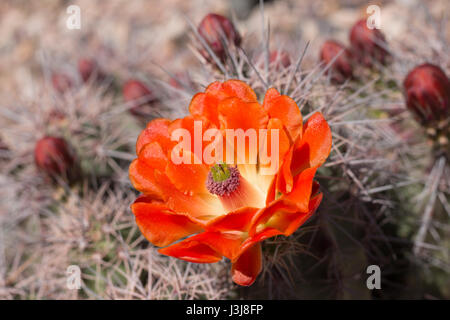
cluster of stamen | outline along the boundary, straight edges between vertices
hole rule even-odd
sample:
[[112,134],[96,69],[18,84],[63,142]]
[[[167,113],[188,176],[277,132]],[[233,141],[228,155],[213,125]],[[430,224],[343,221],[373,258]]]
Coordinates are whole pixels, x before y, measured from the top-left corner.
[[225,164],[217,164],[212,167],[208,175],[206,182],[206,187],[210,193],[220,196],[228,196],[236,190],[240,184],[240,173],[236,167],[229,166]]

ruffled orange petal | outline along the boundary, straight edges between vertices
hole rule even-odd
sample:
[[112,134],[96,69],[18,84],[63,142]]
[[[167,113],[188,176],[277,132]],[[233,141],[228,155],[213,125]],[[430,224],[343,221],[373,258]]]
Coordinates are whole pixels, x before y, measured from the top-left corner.
[[254,236],[257,232],[261,231],[261,227],[270,227],[278,229],[281,233],[285,234],[288,226],[285,222],[297,219],[299,213],[305,213],[311,210],[312,201],[311,196],[315,197],[319,195],[318,183],[314,183],[313,179],[317,168],[310,168],[295,177],[294,187],[293,191],[287,194],[283,194],[277,199],[266,206],[253,216],[249,232],[250,236]]
[[197,93],[191,101],[189,108],[190,114],[197,118],[209,121],[213,124],[218,128],[219,127],[218,110],[218,105],[220,100],[216,97],[212,95],[209,95],[205,93]]
[[[178,129],[183,129],[188,131],[190,139],[190,149],[185,150],[192,153],[202,162],[204,160],[203,155],[204,149],[213,141],[203,141],[203,136],[206,131],[211,128],[211,123],[197,119],[192,116],[188,116],[183,118],[174,120],[170,125],[168,129],[169,135],[173,135],[174,131]],[[174,141],[174,146],[179,143],[182,143],[180,138],[180,142]]]
[[281,164],[281,166],[279,172],[276,177],[276,189],[281,192],[283,193],[287,193],[292,191],[293,185],[293,175],[291,170],[291,166],[293,154],[295,146],[292,146],[287,153],[284,158]]
[[256,102],[244,102],[240,99],[233,97],[223,100],[219,105],[219,120],[221,124],[221,129],[241,129],[245,132],[249,128],[255,129],[266,128],[268,120],[267,112]]
[[143,193],[161,196],[161,191],[158,183],[155,178],[154,173],[155,169],[157,170],[164,171],[167,161],[167,157],[159,143],[155,141],[146,144],[141,148],[139,157],[132,162],[129,168],[129,176],[132,183],[135,188]]
[[[251,224],[249,234],[252,239],[259,236],[261,232],[268,232],[264,239],[270,236],[281,234],[288,236],[300,227],[315,211],[321,202],[322,194],[318,193],[309,201],[307,209],[303,212],[299,210],[295,203],[290,201],[291,200],[281,198],[273,203],[268,207],[262,210],[255,215]],[[279,233],[275,232],[276,229]]]
[[136,218],[136,222],[144,237],[153,244],[157,246],[167,246],[173,242],[192,234],[199,232],[203,229],[186,216],[177,214],[168,208],[163,203],[154,201],[145,196],[139,198],[132,204],[131,208]]
[[173,146],[173,142],[170,139],[168,128],[170,124],[170,120],[166,119],[157,119],[150,121],[147,125],[146,129],[142,131],[137,140],[136,147],[136,154],[138,155],[143,147],[147,144],[151,142],[156,141],[160,144],[164,151],[168,150]]
[[232,277],[234,282],[242,286],[248,286],[252,284],[262,269],[262,253],[261,244],[258,242],[245,251],[239,258],[232,266]]
[[271,228],[273,228],[280,231],[283,235],[288,236],[294,232],[309,219],[318,207],[322,199],[322,195],[321,193],[310,200],[307,212],[286,212],[278,211],[272,216],[267,224]]
[[226,213],[217,197],[209,194],[193,194],[182,192],[174,186],[165,174],[155,171],[154,175],[163,196],[163,199],[169,208],[176,212],[182,213],[188,215],[198,223],[202,224],[206,224],[208,221]]
[[[193,241],[200,242],[208,246],[229,259],[234,262],[238,259],[240,255],[252,245],[259,240],[256,237],[252,243],[248,242],[248,232],[253,216],[258,212],[257,208],[246,207],[216,218],[208,223],[205,227],[206,231],[202,233],[185,240],[186,243]],[[247,245],[242,246],[243,242]]]
[[238,230],[239,231],[248,231],[251,222],[254,215],[257,213],[258,209],[250,207],[245,207],[229,213],[225,215],[220,216],[213,220],[212,220],[207,224],[206,229],[210,231],[221,231],[221,232]]
[[276,89],[272,88],[266,92],[263,104],[263,107],[267,112],[270,118],[276,118],[280,119],[287,129],[292,140],[294,141],[301,135],[302,129],[302,116],[299,108],[293,99],[285,95],[280,95]]
[[216,218],[206,225],[206,228],[208,236],[203,238],[205,243],[231,260],[234,261],[241,255],[243,251],[242,244],[246,239],[248,235],[247,231],[249,230],[250,224],[254,215],[258,212],[257,208],[246,207]]
[[154,141],[147,144],[142,148],[140,153],[138,159],[144,163],[148,166],[159,170],[164,172],[168,159],[166,154],[161,146],[158,142]]
[[247,238],[241,245],[239,254],[241,254],[251,247],[256,243],[261,242],[269,238],[282,234],[283,233],[278,230],[270,227],[267,227],[263,229],[263,230],[252,236]]
[[[184,193],[208,193],[205,182],[207,178],[209,170],[209,166],[202,164],[194,164],[194,155],[190,155],[191,163],[189,164],[179,163],[181,164],[176,164],[171,161],[167,161],[166,174],[173,184],[177,189]],[[186,154],[190,154],[190,152],[185,151]]]
[[207,224],[205,226],[206,231],[184,240],[176,245],[178,250],[192,247],[191,242],[200,243],[208,246],[219,254],[224,256],[234,261],[250,246],[248,245],[244,248],[241,247],[242,243],[246,240],[248,235],[246,231],[248,230],[252,218],[259,209],[247,207],[218,217]]
[[155,169],[148,165],[144,162],[138,159],[134,159],[130,165],[129,170],[129,177],[132,184],[134,188],[141,192],[146,194],[151,195],[161,196],[161,190],[157,181],[155,177]]
[[311,195],[314,176],[318,168],[308,168],[303,171],[298,175],[294,179],[294,185],[293,190],[289,193],[281,196],[282,199],[286,199],[295,203],[296,203],[297,207],[299,211],[304,212],[308,210],[308,206]]
[[295,203],[285,199],[279,199],[276,200],[266,207],[259,210],[257,214],[254,215],[250,225],[249,234],[251,238],[266,227],[268,227],[269,220],[276,214],[285,214],[294,213],[298,211],[298,209]]
[[223,83],[215,82],[209,85],[206,89],[204,93],[197,93],[191,101],[189,108],[190,113],[195,117],[207,120],[217,127],[219,127],[218,108],[220,101],[231,97],[235,97],[242,100],[244,102],[256,102],[257,98],[255,93],[248,85],[241,81],[237,80],[228,80]]
[[[291,143],[288,135],[283,124],[280,119],[270,119],[267,126],[267,135],[266,139],[260,138],[266,141],[262,142],[262,147],[259,151],[260,167],[266,170],[273,168],[275,172],[271,176],[275,175],[276,172],[278,172],[284,158],[290,148]],[[278,154],[273,153],[277,151],[272,149],[273,142],[275,142],[278,149]],[[266,174],[260,169],[261,175]],[[269,177],[269,184],[272,180],[272,177]],[[276,136],[275,131],[276,129],[278,133]]]
[[326,121],[323,117],[321,113],[317,112],[310,118],[304,127],[302,139],[298,139],[287,153],[281,166],[279,174],[277,176],[277,189],[282,192],[285,193],[291,192],[293,187],[293,177],[303,170],[313,167],[320,167],[325,161],[331,151],[332,139],[331,131]]
[[317,112],[309,118],[304,128],[302,139],[297,142],[293,152],[291,166],[291,171],[294,176],[300,171],[310,167],[319,167],[325,162],[331,150],[332,142],[332,135],[328,124],[321,113]]
[[275,176],[272,180],[268,189],[266,199],[266,206],[267,206],[276,199],[277,195],[276,184],[277,180],[276,177],[278,176]]
[[216,97],[218,100],[223,100],[230,97],[236,97],[246,102],[257,102],[257,97],[252,88],[242,81],[238,80],[231,79],[226,81],[222,83],[218,82],[215,82],[209,85],[204,92]]
[[214,263],[219,261],[222,259],[222,255],[207,245],[201,242],[191,239],[192,237],[183,241],[176,243],[172,245],[158,250],[162,254],[173,257],[190,262],[199,263]]
[[245,238],[245,234],[242,232],[210,232],[208,231],[194,236],[183,241],[187,243],[194,241],[201,243],[208,246],[219,254],[233,260],[237,257],[240,252],[240,247]]

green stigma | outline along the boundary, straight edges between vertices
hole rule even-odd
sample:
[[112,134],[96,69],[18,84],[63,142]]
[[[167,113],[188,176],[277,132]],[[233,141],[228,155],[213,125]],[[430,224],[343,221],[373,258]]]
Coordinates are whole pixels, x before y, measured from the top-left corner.
[[221,182],[226,180],[230,177],[231,173],[228,166],[225,164],[215,164],[211,169],[211,174],[214,181],[215,182]]

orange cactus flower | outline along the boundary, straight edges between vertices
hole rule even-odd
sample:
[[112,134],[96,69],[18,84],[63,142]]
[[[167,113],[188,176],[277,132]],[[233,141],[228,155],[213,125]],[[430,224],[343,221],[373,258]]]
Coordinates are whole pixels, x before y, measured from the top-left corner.
[[[229,80],[222,83],[216,82],[209,85],[204,92],[196,93],[189,106],[190,115],[178,120],[157,119],[149,122],[138,138],[136,146],[137,158],[131,164],[129,170],[130,179],[134,187],[143,193],[131,206],[141,233],[153,244],[160,247],[159,253],[196,263],[215,263],[226,257],[232,261],[232,277],[235,283],[245,286],[252,284],[262,269],[261,241],[277,235],[288,236],[298,229],[316,210],[322,198],[318,183],[313,180],[316,170],[324,163],[330,152],[332,141],[331,130],[320,112],[315,113],[303,124],[302,115],[295,101],[272,88],[266,92],[263,103],[259,103],[253,90],[242,81]],[[225,133],[231,129],[248,131],[253,128],[257,133],[256,138],[259,142],[274,138],[276,144],[262,143],[259,149],[256,163],[251,161],[250,143],[245,145],[245,154],[238,154]],[[234,158],[244,160],[232,165],[219,153],[216,163],[209,163],[203,157],[218,141],[204,138],[203,144],[198,144],[195,137],[196,131],[206,132],[210,129],[219,131],[218,142],[225,142],[224,153],[230,152]],[[193,163],[174,163],[173,156],[179,152],[173,133],[180,129],[195,135],[188,143],[193,148],[186,153]],[[264,153],[272,159],[279,159],[275,172],[264,171],[269,165],[261,160]]]

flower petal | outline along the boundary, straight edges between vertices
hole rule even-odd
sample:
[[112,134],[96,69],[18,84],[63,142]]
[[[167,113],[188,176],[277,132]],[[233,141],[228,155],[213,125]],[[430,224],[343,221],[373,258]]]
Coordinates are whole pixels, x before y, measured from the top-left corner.
[[202,164],[195,164],[193,159],[195,156],[184,149],[184,153],[188,155],[188,157],[190,153],[191,163],[189,164],[179,163],[181,164],[176,164],[172,161],[167,162],[166,170],[166,174],[176,188],[182,192],[193,193],[208,193],[205,182],[207,178],[209,170],[209,166]]
[[245,102],[257,102],[257,97],[253,90],[245,83],[239,80],[228,80],[223,83],[215,82],[208,86],[204,93],[197,93],[191,101],[189,108],[190,113],[195,117],[207,120],[213,124],[218,128],[219,127],[218,108],[219,103],[223,100],[231,97],[235,97]]
[[269,238],[282,234],[283,233],[274,228],[267,227],[263,229],[263,230],[252,236],[247,238],[242,244],[240,248],[240,252],[238,256],[244,252],[253,245],[258,242],[261,242]]
[[277,177],[277,189],[284,193],[288,193],[292,191],[293,185],[293,177],[295,176],[303,170],[313,167],[320,167],[324,162],[331,151],[332,137],[330,129],[326,121],[323,117],[321,113],[318,112],[313,114],[304,127],[302,139],[298,139],[288,152],[285,157]]
[[294,232],[309,219],[318,207],[322,199],[322,195],[321,193],[315,197],[311,199],[307,212],[278,212],[272,216],[267,225],[272,228],[279,230],[283,235],[288,236]]
[[246,102],[257,102],[257,97],[252,88],[242,81],[238,80],[231,79],[226,81],[222,83],[218,82],[215,82],[208,86],[205,92],[216,97],[220,100],[223,100],[230,97],[236,97]]
[[164,171],[166,166],[167,160],[168,160],[166,154],[158,142],[154,141],[147,144],[142,148],[141,148],[138,159],[144,163],[148,166],[159,170]]
[[220,216],[213,220],[208,223],[206,229],[210,231],[232,231],[236,230],[243,231],[248,231],[253,216],[257,213],[258,209],[250,207],[245,207],[229,213],[225,215]]
[[245,239],[246,235],[242,232],[210,232],[208,231],[194,236],[185,240],[186,242],[191,241],[198,241],[198,242],[208,246],[222,256],[222,255],[230,259],[230,260],[234,260],[240,253],[240,248],[242,243]]
[[222,259],[222,255],[207,245],[201,242],[191,239],[192,237],[164,248],[157,250],[162,254],[173,257],[190,262],[199,263],[214,263],[219,261]]
[[322,198],[322,194],[318,190],[318,184],[313,181],[316,168],[311,168],[304,171],[295,178],[295,188],[290,194],[284,194],[279,198],[268,205],[253,216],[249,231],[249,235],[252,237],[266,227],[275,228],[285,235],[290,234],[291,230],[297,221],[302,221],[303,216],[309,217],[319,204]]
[[134,188],[143,193],[150,195],[154,195],[161,196],[161,190],[157,181],[155,177],[155,169],[148,165],[144,162],[138,159],[134,159],[130,165],[129,170],[129,177],[132,184]]
[[187,216],[177,214],[168,208],[162,202],[153,201],[148,197],[139,197],[132,205],[131,208],[136,218],[136,222],[144,237],[153,244],[157,246],[166,246],[173,242],[185,237],[194,233],[200,232],[202,228],[189,219]]
[[302,116],[299,108],[293,99],[285,95],[280,95],[276,89],[272,88],[266,92],[263,104],[263,108],[266,110],[270,118],[277,118],[281,120],[286,127],[292,140],[294,141],[301,135],[302,129]]
[[302,139],[298,141],[293,151],[291,166],[291,171],[294,176],[301,171],[310,167],[319,167],[325,162],[331,150],[332,142],[332,135],[328,124],[321,113],[317,112],[309,118],[304,128]]
[[138,155],[144,146],[149,143],[154,141],[158,141],[165,152],[174,144],[170,139],[168,128],[171,120],[165,119],[156,119],[151,121],[147,124],[147,128],[142,131],[137,140],[136,147],[136,154]]
[[285,199],[279,199],[276,200],[266,207],[259,210],[257,214],[254,215],[250,225],[249,234],[252,238],[256,234],[261,231],[261,226],[264,230],[264,228],[268,226],[269,221],[274,215],[279,214],[287,214],[294,213],[298,211],[298,209],[295,203]]
[[169,208],[176,212],[182,213],[188,215],[198,223],[207,223],[209,220],[226,213],[223,208],[220,201],[214,196],[209,194],[193,194],[182,192],[175,187],[166,175],[158,171],[155,171],[154,175],[164,200]]
[[232,266],[232,277],[234,282],[242,286],[247,286],[252,285],[256,278],[262,269],[262,253],[261,244],[258,242],[245,251],[239,258]]
[[294,178],[294,185],[293,189],[290,193],[282,195],[281,198],[286,199],[295,203],[299,211],[304,212],[309,209],[308,207],[311,195],[314,176],[318,168],[308,168],[303,171]]
[[291,169],[292,158],[293,156],[295,145],[290,148],[290,149],[285,156],[282,162],[279,172],[276,177],[276,189],[281,192],[283,193],[287,193],[292,191],[293,185],[293,175]]
[[[258,102],[245,102],[238,98],[233,97],[224,100],[219,103],[219,120],[221,125],[221,129],[241,129],[245,131],[250,128],[255,129],[265,128],[267,126],[268,118],[267,114]],[[246,115],[252,115],[250,116],[244,116]]]
[[[193,153],[202,163],[203,161],[203,152],[207,145],[208,145],[212,142],[203,141],[203,135],[212,125],[206,121],[199,120],[191,116],[188,116],[183,118],[174,120],[170,125],[168,129],[169,135],[172,136],[176,130],[181,129],[187,130],[186,134],[190,134],[186,138],[186,140],[190,137],[190,140],[186,141],[174,141],[174,146],[179,143],[183,150]],[[189,145],[184,145],[184,143],[189,143]]]
[[192,116],[197,117],[202,119],[207,120],[214,124],[217,128],[219,127],[218,110],[218,105],[220,100],[215,96],[204,93],[197,93],[193,98],[190,103],[189,110]]
[[[262,135],[260,138],[265,141],[262,142],[262,146],[259,151],[259,166],[258,185],[262,186],[263,192],[267,192],[273,180],[273,178],[280,168],[286,155],[289,151],[291,143],[289,136],[285,128],[280,119],[270,119],[267,128],[267,135],[265,139]],[[274,146],[277,149],[272,150]],[[277,135],[275,130],[277,130]]]

